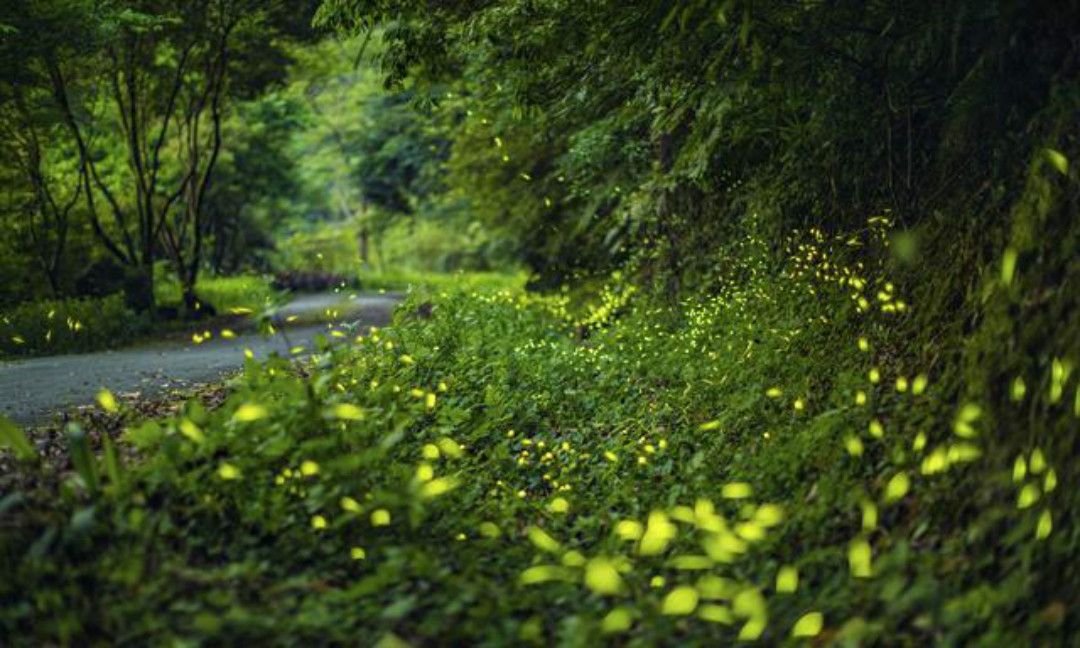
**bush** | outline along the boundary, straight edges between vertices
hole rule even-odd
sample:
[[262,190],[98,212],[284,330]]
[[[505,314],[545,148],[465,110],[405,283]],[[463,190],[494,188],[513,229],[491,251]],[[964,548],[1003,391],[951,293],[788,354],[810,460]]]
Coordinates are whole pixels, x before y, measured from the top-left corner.
[[[208,303],[220,314],[224,314],[235,308],[261,309],[278,296],[277,289],[273,286],[270,278],[264,276],[243,275],[223,277],[208,277],[199,281],[196,288],[196,293],[203,301]],[[159,306],[178,305],[182,302],[181,288],[174,278],[158,278],[155,288],[156,298]]]
[[0,354],[16,356],[25,355],[83,352],[104,348],[115,348],[149,331],[150,321],[148,315],[135,313],[126,306],[124,294],[117,294],[104,297],[42,301],[25,303],[0,315]]

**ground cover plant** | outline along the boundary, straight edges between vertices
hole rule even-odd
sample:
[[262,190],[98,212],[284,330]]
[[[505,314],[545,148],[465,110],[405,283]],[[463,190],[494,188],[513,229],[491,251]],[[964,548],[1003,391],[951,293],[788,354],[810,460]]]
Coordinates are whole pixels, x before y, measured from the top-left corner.
[[[71,428],[72,471],[60,478],[61,505],[45,505],[46,492],[29,488],[4,498],[4,633],[18,644],[54,641],[395,644],[697,644],[743,641],[785,643],[1009,645],[1065,641],[1074,594],[1047,585],[1072,579],[1075,493],[1057,485],[1071,483],[1076,468],[1058,460],[1060,443],[1045,438],[1013,446],[1000,426],[1033,406],[1062,421],[1073,420],[1073,383],[1056,360],[1005,399],[964,389],[948,366],[925,365],[903,337],[912,303],[882,268],[847,264],[850,236],[832,237],[815,230],[791,234],[779,257],[752,231],[731,252],[728,276],[683,308],[637,304],[613,283],[590,307],[574,310],[567,299],[506,292],[447,291],[416,296],[400,310],[396,325],[323,352],[298,372],[287,361],[249,362],[226,403],[211,412],[193,402],[174,418],[131,424],[96,460]],[[876,218],[861,235],[866,246],[887,247],[888,221]],[[116,457],[115,442],[133,445],[141,458],[125,465]]]

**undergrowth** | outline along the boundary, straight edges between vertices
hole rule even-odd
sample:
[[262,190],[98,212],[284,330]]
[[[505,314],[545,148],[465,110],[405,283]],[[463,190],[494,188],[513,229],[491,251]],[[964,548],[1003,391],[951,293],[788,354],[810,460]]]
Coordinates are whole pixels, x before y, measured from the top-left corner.
[[[1065,645],[1074,632],[1075,592],[1054,584],[1075,582],[1075,466],[1057,461],[1056,442],[1020,438],[1001,428],[1011,408],[1074,427],[1080,404],[1065,358],[1050,359],[1011,384],[1007,404],[966,379],[957,359],[938,363],[909,342],[920,308],[873,258],[888,259],[889,221],[875,217],[861,232],[836,236],[813,230],[790,233],[776,251],[754,228],[715,259],[720,271],[709,287],[673,306],[634,296],[621,274],[586,308],[564,297],[446,289],[412,296],[391,327],[319,352],[300,372],[285,360],[248,361],[231,397],[214,412],[190,402],[173,419],[131,423],[124,439],[141,457],[125,467],[110,442],[93,458],[78,427],[70,429],[73,470],[57,489],[26,488],[0,499],[1,632],[9,645],[176,643],[326,645],[720,645],[742,640],[771,645]],[[38,470],[32,447],[20,447],[26,474]],[[8,425],[3,437],[18,449],[20,434]]]
[[[87,352],[120,347],[152,335],[187,329],[191,323],[179,321],[154,320],[146,313],[136,313],[126,304],[124,295],[116,294],[98,298],[78,298],[27,302],[0,314],[0,357],[32,356]],[[203,301],[213,307],[212,311],[222,315],[238,311],[261,311],[280,295],[271,287],[269,278],[253,276],[207,278],[199,282],[197,293]],[[181,290],[177,281],[164,276],[155,283],[157,307],[181,310]]]

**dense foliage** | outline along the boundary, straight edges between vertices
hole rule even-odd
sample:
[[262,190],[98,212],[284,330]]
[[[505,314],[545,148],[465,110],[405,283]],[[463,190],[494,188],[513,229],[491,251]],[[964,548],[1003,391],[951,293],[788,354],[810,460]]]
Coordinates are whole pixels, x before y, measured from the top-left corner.
[[[1074,381],[1059,369],[1018,374],[1009,396],[957,393],[957,376],[922,358],[905,337],[905,315],[922,307],[897,290],[882,267],[852,267],[849,237],[829,237],[816,230],[785,236],[780,264],[759,235],[749,235],[723,253],[732,272],[710,298],[676,307],[634,307],[618,276],[592,305],[575,313],[565,297],[538,298],[508,293],[450,293],[417,298],[400,309],[397,326],[325,350],[299,373],[284,360],[248,363],[232,397],[212,413],[191,402],[173,419],[131,425],[123,437],[140,455],[128,468],[108,446],[100,462],[90,459],[59,485],[61,507],[46,506],[34,492],[7,497],[3,507],[20,521],[4,535],[3,628],[20,643],[99,638],[122,644],[181,640],[235,643],[593,644],[610,635],[633,645],[712,643],[740,638],[778,645],[812,635],[841,645],[922,643],[997,645],[1066,642],[1075,604],[1075,469],[1053,437],[1041,437],[1018,452],[1004,443],[1010,421],[1040,409],[1066,425],[1075,420]],[[858,241],[875,250],[886,246],[887,223],[877,220]]]

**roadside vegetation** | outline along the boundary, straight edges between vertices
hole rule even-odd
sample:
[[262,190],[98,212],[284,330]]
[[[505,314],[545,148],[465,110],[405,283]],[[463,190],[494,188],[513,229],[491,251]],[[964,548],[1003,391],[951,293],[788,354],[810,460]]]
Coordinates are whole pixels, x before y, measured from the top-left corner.
[[[84,352],[121,347],[139,340],[216,324],[212,319],[235,319],[239,316],[259,312],[281,300],[281,294],[272,288],[269,278],[253,276],[206,278],[199,283],[200,307],[204,314],[199,322],[177,320],[155,323],[148,314],[133,311],[121,293],[97,298],[89,297],[27,302],[8,310],[0,311],[0,358]],[[155,284],[156,302],[161,310],[181,311],[183,307],[181,286],[164,278]]]

